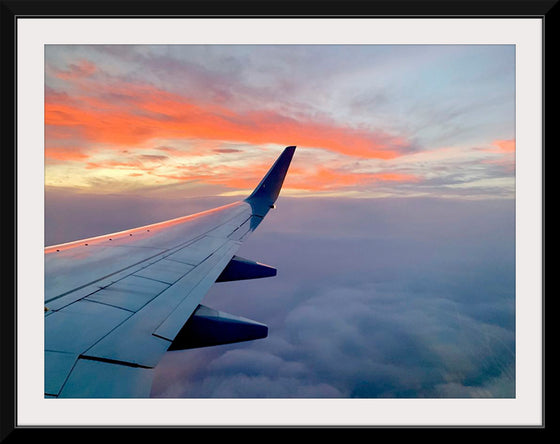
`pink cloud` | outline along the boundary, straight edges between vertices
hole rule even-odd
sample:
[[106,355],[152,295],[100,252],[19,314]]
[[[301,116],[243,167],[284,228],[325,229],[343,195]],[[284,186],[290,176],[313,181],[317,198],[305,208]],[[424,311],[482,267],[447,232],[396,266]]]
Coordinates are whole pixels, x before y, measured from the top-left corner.
[[273,144],[316,147],[350,156],[386,159],[394,158],[400,155],[400,151],[408,145],[407,138],[343,126],[333,122],[317,121],[310,119],[297,119],[271,111],[255,111],[237,114],[234,110],[223,107],[202,105],[192,102],[181,96],[147,85],[123,84],[119,85],[99,85],[97,96],[85,95],[70,97],[57,94],[46,94],[45,121],[47,128],[56,128],[56,134],[62,135],[66,132],[75,136],[79,133],[83,144],[99,143],[132,146],[139,145],[156,138],[181,138],[240,142],[254,145]]

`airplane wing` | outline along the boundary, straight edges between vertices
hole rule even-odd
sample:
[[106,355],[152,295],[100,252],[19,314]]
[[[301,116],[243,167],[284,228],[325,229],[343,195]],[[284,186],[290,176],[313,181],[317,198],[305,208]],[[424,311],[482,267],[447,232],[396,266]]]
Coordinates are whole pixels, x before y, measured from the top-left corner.
[[177,350],[257,339],[268,336],[268,328],[263,324],[203,306],[201,302],[213,283],[273,276],[277,273],[274,268],[235,255],[241,244],[261,222],[276,201],[295,150],[294,145],[285,149],[250,196],[244,200],[203,212],[133,229],[45,248],[45,397],[99,398],[149,397],[155,367],[167,350]]

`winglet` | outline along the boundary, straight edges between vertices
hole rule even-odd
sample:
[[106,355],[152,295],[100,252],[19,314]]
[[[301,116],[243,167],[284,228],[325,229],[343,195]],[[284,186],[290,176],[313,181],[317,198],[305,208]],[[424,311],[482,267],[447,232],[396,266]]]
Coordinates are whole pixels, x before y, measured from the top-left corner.
[[282,187],[285,176],[287,172],[296,148],[296,146],[287,146],[284,150],[250,196],[245,199],[246,202],[250,203],[253,208],[255,214],[264,216],[268,210],[272,207],[278,196]]

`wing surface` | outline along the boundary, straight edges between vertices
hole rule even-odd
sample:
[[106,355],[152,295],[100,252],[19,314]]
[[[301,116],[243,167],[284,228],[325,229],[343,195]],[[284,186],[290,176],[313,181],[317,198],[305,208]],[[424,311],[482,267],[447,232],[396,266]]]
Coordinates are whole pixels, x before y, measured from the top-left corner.
[[45,248],[45,397],[149,397],[154,369],[166,351],[235,342],[261,338],[267,336],[267,327],[263,324],[208,308],[199,304],[214,282],[275,276],[275,269],[235,255],[241,244],[260,223],[276,200],[295,149],[287,147],[252,194],[247,199],[200,213],[120,232]]

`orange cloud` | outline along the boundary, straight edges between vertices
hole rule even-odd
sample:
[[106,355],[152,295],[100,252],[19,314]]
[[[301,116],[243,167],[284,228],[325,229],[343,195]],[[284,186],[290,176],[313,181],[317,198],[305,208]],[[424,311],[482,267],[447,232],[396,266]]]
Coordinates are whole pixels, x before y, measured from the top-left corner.
[[[129,170],[128,177],[149,176],[175,182],[196,182],[211,185],[219,185],[234,189],[251,189],[255,187],[266,172],[270,167],[270,161],[260,161],[256,164],[247,159],[243,165],[234,165],[226,163],[218,164],[211,160],[187,165],[173,161],[168,161],[166,156],[140,154],[128,156],[126,160],[120,159],[110,159],[90,160],[84,165],[87,170],[98,169]],[[393,172],[377,173],[369,173],[350,171],[313,164],[302,166],[292,165],[284,187],[296,190],[319,191],[330,191],[347,189],[359,189],[365,187],[373,187],[382,182],[405,183],[418,182],[422,179],[416,175]]]
[[215,106],[203,106],[190,102],[185,98],[147,85],[131,85],[111,86],[99,85],[100,95],[95,97],[88,95],[70,97],[57,94],[46,94],[45,121],[47,128],[57,128],[56,135],[64,134],[64,130],[73,135],[80,134],[83,142],[132,146],[144,143],[155,138],[181,138],[232,141],[258,145],[271,143],[283,145],[296,144],[300,146],[317,147],[351,156],[386,159],[395,158],[408,143],[405,139],[374,132],[336,125],[332,122],[323,122],[291,118],[271,111],[258,111],[237,114],[233,110]]
[[258,182],[270,167],[269,163],[256,164],[239,167],[229,166],[224,165],[220,167],[205,164],[189,166],[177,165],[170,167],[173,172],[161,172],[146,168],[145,172],[157,177],[182,182],[195,181],[213,185],[221,185],[233,188],[245,189],[255,187]]
[[409,174],[395,173],[379,173],[374,175],[375,179],[380,181],[401,182],[417,182],[421,180],[420,177],[413,175]]
[[58,147],[49,147],[45,149],[45,157],[47,160],[64,161],[82,161],[88,158],[90,156],[81,151],[74,148]]
[[324,167],[319,167],[309,171],[296,168],[292,172],[292,176],[289,176],[286,182],[286,186],[293,189],[316,191],[338,190],[342,189],[375,186],[376,183],[389,181],[406,183],[421,181],[420,177],[408,174],[394,173],[364,173],[348,171],[341,171]]
[[515,153],[516,143],[515,139],[509,139],[507,140],[499,139],[491,142],[490,144],[491,148],[478,148],[479,150],[492,153],[499,154],[506,154]]
[[496,140],[492,142],[493,148],[482,149],[484,151],[499,155],[501,155],[491,159],[485,159],[483,163],[491,165],[497,165],[502,167],[507,173],[514,173],[515,169],[515,155],[516,143],[515,139],[510,139],[508,140]]
[[113,168],[135,169],[136,170],[142,168],[142,164],[137,161],[133,161],[127,162],[111,160],[107,160],[102,162],[88,162],[85,167],[86,169]]
[[508,140],[497,140],[493,142],[493,146],[495,146],[502,152],[515,152],[516,145],[515,140],[516,139],[512,139]]
[[[364,129],[351,128],[323,120],[297,119],[272,111],[236,112],[228,107],[193,102],[181,96],[149,85],[114,83],[97,84],[91,75],[97,71],[94,65],[85,63],[70,66],[62,75],[79,87],[80,94],[71,95],[48,89],[45,95],[46,154],[49,159],[83,161],[83,170],[110,169],[119,170],[115,177],[132,179],[140,176],[178,182],[197,182],[210,185],[219,185],[234,189],[253,189],[271,165],[267,162],[250,165],[251,157],[245,157],[244,165],[217,164],[213,155],[196,163],[172,161],[174,157],[196,156],[235,151],[223,148],[225,142],[253,145],[278,144],[320,148],[345,155],[366,158],[393,159],[409,144],[406,139]],[[361,173],[332,168],[314,163],[303,168],[292,168],[285,187],[299,190],[326,191],[356,189],[384,182],[410,182],[420,180],[415,176],[397,173]],[[196,140],[195,148],[184,151],[164,143],[183,139]],[[85,154],[88,147],[95,147],[103,156]],[[76,150],[59,148],[75,142]]]
[[[324,167],[314,168],[308,170],[291,165],[290,175],[286,179],[285,188],[297,190],[318,191],[327,191],[375,186],[375,184],[386,181],[407,183],[421,181],[419,177],[407,174],[389,173],[364,173],[340,171]],[[208,175],[202,179],[205,183],[214,184],[219,184],[234,188],[245,189],[250,189],[256,186],[259,180],[270,165],[263,165],[252,168],[253,173],[246,173],[244,177],[229,171],[221,175]]]

